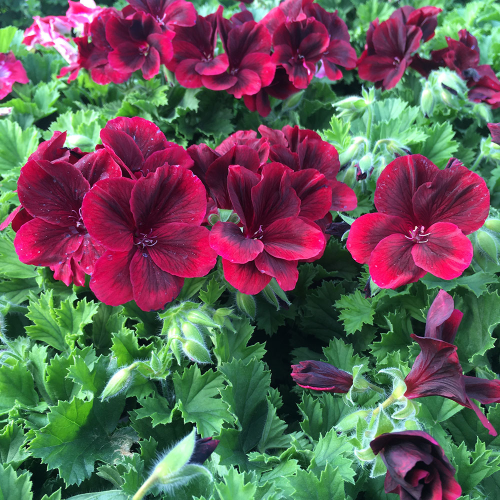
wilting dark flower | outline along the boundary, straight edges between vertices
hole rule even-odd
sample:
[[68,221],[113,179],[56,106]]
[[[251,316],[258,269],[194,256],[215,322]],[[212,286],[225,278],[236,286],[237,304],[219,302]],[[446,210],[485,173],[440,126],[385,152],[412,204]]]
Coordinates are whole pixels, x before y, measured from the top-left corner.
[[196,21],[196,10],[191,2],[183,0],[127,0],[130,5],[137,11],[149,14],[161,24],[171,27],[176,26],[181,26],[185,27],[194,25]]
[[112,16],[108,21],[106,27],[106,38],[113,50],[107,57],[112,68],[121,73],[130,73],[141,69],[145,79],[150,79],[159,73],[160,65],[168,63],[173,55],[172,39],[176,36],[172,30],[163,30],[153,17],[147,14],[139,12],[128,18],[122,19]]
[[347,393],[353,384],[353,379],[352,375],[326,362],[307,360],[309,361],[302,361],[297,365],[292,365],[292,371],[291,375],[294,381],[301,387],[318,391],[334,393]]
[[14,82],[25,84],[29,82],[26,72],[21,62],[17,60],[12,52],[7,53],[0,53],[0,100],[7,96],[11,92]]
[[203,464],[207,460],[216,448],[220,441],[209,437],[205,438],[196,440],[194,451],[188,463]]
[[496,144],[500,145],[500,123],[488,123],[488,127],[490,131],[492,139],[492,141]]
[[455,470],[450,463],[439,444],[428,434],[422,431],[403,431],[383,434],[371,441],[370,445],[375,455],[379,454],[387,468],[387,472],[385,480],[385,493],[399,493],[401,500],[456,500],[462,493],[461,487],[454,478]]
[[210,233],[210,246],[221,256],[226,280],[241,292],[247,294],[258,294],[274,277],[284,291],[293,289],[298,278],[297,264],[299,259],[308,259],[314,257],[324,249],[325,239],[320,229],[313,223],[299,216],[300,210],[300,200],[291,186],[287,168],[279,163],[264,164],[261,177],[248,169],[238,166],[230,166],[227,181],[229,196],[235,211],[240,218],[242,230],[236,224],[228,222],[217,222]]
[[420,155],[409,155],[396,159],[385,168],[378,180],[375,192],[375,205],[378,212],[361,216],[352,224],[346,246],[358,263],[368,263],[371,277],[376,284],[383,288],[394,288],[417,281],[428,272],[443,279],[453,279],[461,275],[471,262],[473,251],[471,242],[465,235],[474,232],[482,226],[489,212],[489,192],[483,178],[465,168],[457,165],[442,171],[426,158]]
[[440,290],[430,307],[426,318],[425,337],[443,340],[452,344],[464,313],[454,308],[454,302],[452,297],[444,290]]
[[83,219],[92,237],[106,247],[106,252],[97,262],[90,285],[98,299],[109,305],[120,305],[133,299],[142,310],[158,310],[175,298],[181,290],[184,278],[204,276],[216,263],[216,255],[208,246],[209,231],[200,225],[204,218],[206,210],[206,194],[202,183],[187,169],[175,166],[163,166],[136,181],[131,179],[109,179],[98,182],[85,198],[82,209]]
[[360,78],[376,83],[376,87],[385,90],[393,88],[401,79],[406,69],[412,61],[412,55],[419,47],[422,36],[422,30],[416,26],[404,24],[400,18],[393,18],[379,24],[377,19],[371,24],[367,34],[367,42],[363,53],[358,61],[358,69]]

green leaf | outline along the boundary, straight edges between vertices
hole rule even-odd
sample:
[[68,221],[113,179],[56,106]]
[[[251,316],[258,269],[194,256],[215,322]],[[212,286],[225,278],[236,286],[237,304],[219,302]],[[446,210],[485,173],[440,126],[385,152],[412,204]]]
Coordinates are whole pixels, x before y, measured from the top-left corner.
[[16,27],[12,26],[7,26],[7,27],[0,29],[0,53],[8,52],[11,43],[15,36],[17,31],[18,31]]
[[0,413],[8,412],[17,403],[30,407],[36,407],[39,401],[37,393],[35,392],[33,378],[25,363],[18,361],[13,358],[9,357],[0,366]]
[[322,349],[326,359],[326,361],[338,368],[351,373],[354,366],[363,364],[362,358],[358,355],[354,353],[353,347],[344,343],[341,339],[332,339],[327,347]]
[[257,448],[262,454],[268,449],[288,448],[290,441],[290,436],[286,435],[285,433],[287,426],[286,422],[285,422],[278,417],[276,408],[268,399],[268,411],[266,420],[261,437],[257,446]]
[[497,283],[498,278],[496,274],[492,273],[478,272],[468,276],[464,276],[451,280],[444,280],[436,277],[430,274],[428,274],[423,278],[420,281],[425,284],[428,289],[433,289],[437,288],[442,289],[448,292],[454,289],[458,286],[462,286],[469,289],[471,291],[478,297],[484,294],[488,289],[488,284]]
[[175,373],[172,378],[175,390],[177,405],[185,421],[192,422],[196,424],[199,433],[204,437],[212,436],[219,433],[224,422],[232,422],[233,419],[224,401],[218,398],[221,385],[223,378],[219,373],[209,370],[202,375],[197,365],[192,365],[186,368],[182,374]]
[[[35,267],[24,264],[20,262],[15,250],[12,240],[8,232],[0,233],[0,261],[2,264],[0,270],[0,276],[8,278],[27,279],[36,277],[38,275]],[[0,120],[0,130],[1,128],[1,122]],[[1,140],[1,134],[0,136],[0,142]]]
[[411,342],[410,334],[414,332],[408,330],[408,324],[406,312],[401,309],[394,313],[391,313],[385,316],[389,331],[381,334],[381,341],[372,343],[371,351],[379,361],[383,360],[389,353],[400,351],[402,358],[405,359],[408,354],[408,347]]
[[22,427],[16,423],[11,421],[5,426],[0,434],[0,464],[9,464],[16,469],[29,457],[29,454],[25,451],[24,446],[26,438]]
[[115,333],[112,338],[112,351],[117,360],[118,367],[119,366],[129,365],[135,361],[141,359],[149,359],[154,346],[151,344],[139,347],[138,340],[136,333],[126,328]]
[[156,427],[157,425],[170,423],[172,419],[172,409],[167,400],[159,395],[155,395],[154,397],[148,397],[141,400],[140,403],[143,407],[136,410],[137,417],[140,419],[149,417],[152,421],[152,426]]
[[29,478],[30,474],[27,470],[22,474],[18,476],[11,465],[5,465],[0,465],[0,498],[3,500],[32,500],[33,494],[31,490],[32,484]]
[[37,294],[41,291],[34,277],[28,279],[13,279],[8,281],[0,282],[0,295],[6,300],[13,304],[20,304],[28,299],[29,292]]
[[74,397],[71,402],[60,401],[56,407],[51,407],[48,417],[48,425],[35,431],[35,437],[31,442],[29,449],[34,457],[39,458],[48,466],[49,470],[57,468],[61,477],[67,485],[80,483],[92,475],[95,461],[111,462],[118,456],[121,444],[121,438],[112,436],[120,418],[124,405],[124,400],[118,397],[103,403],[98,400],[84,401]]
[[200,299],[206,304],[210,306],[214,304],[220,297],[226,288],[225,284],[220,287],[218,281],[213,277],[208,283],[206,287],[206,291],[202,289],[199,293]]
[[79,350],[75,350],[73,354],[74,363],[69,366],[67,377],[71,379],[80,386],[80,390],[79,397],[86,397],[90,399],[95,396],[99,396],[106,385],[108,381],[108,376],[107,369],[109,362],[107,358],[102,356],[97,359],[95,357],[95,352],[92,350],[86,354],[85,358],[79,354]]
[[[421,403],[429,413],[430,417],[432,418],[433,424],[443,422],[447,420],[457,413],[461,411],[464,407],[449,399],[438,396],[432,396],[419,399],[419,403]],[[420,409],[419,415],[419,419],[421,411],[423,417],[423,409]]]
[[458,144],[454,139],[455,133],[450,122],[444,122],[442,123],[435,123],[428,131],[428,139],[421,145],[415,148],[414,153],[419,153],[428,158],[439,167],[444,167],[448,161],[458,149]]
[[343,295],[340,300],[335,302],[335,307],[341,310],[339,319],[343,321],[345,330],[348,335],[360,331],[364,324],[373,325],[374,311],[370,302],[364,298],[360,291],[356,290],[352,295]]
[[69,497],[65,500],[130,500],[130,496],[120,490],[109,490],[101,492],[93,493],[87,493]]
[[311,471],[307,472],[301,469],[297,470],[297,475],[288,478],[289,483],[295,490],[292,496],[293,500],[328,500],[345,498],[344,489],[344,482],[338,470],[333,468],[329,463],[319,478]]
[[224,477],[224,482],[216,483],[215,486],[221,500],[254,500],[257,486],[251,482],[246,478],[246,474],[241,474],[237,472],[235,468],[231,468],[228,473]]
[[491,459],[492,450],[486,450],[486,445],[478,439],[473,453],[468,451],[466,445],[462,442],[459,447],[453,444],[452,445],[453,460],[457,470],[456,477],[462,488],[462,494],[466,495],[474,489],[483,479],[492,475],[500,470],[500,456],[496,455],[496,458]]
[[38,145],[38,132],[35,127],[30,127],[23,131],[17,123],[3,118],[0,122],[0,176],[24,165],[29,155],[35,151]]

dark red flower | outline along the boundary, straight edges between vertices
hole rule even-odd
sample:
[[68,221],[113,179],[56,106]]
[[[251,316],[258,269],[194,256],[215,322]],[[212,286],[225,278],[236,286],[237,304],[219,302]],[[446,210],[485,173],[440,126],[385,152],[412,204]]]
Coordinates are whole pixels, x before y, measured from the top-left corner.
[[29,81],[25,70],[21,62],[17,60],[12,52],[0,53],[0,100],[7,96],[12,90],[13,84],[17,82],[18,83],[27,84]]
[[462,312],[454,308],[454,302],[451,296],[443,290],[440,290],[430,307],[426,318],[425,337],[441,340],[451,343],[453,343],[455,337],[460,323],[463,316]]
[[419,47],[422,36],[422,30],[416,26],[404,24],[400,18],[393,18],[378,24],[378,19],[371,24],[367,36],[367,43],[364,51],[358,62],[358,69],[360,78],[368,81],[375,82],[376,87],[385,90],[393,88],[400,80],[412,60],[412,55]]
[[229,63],[227,71],[221,74],[204,76],[203,83],[206,87],[212,90],[225,90],[239,99],[243,96],[257,94],[261,88],[268,86],[272,82],[275,72],[275,64],[271,62],[271,36],[265,27],[251,20],[240,25],[234,24],[222,18],[222,14],[219,10],[218,19],[218,28]]
[[423,32],[422,41],[426,42],[434,37],[436,26],[437,28],[437,16],[443,9],[432,6],[428,6],[417,9],[411,6],[403,6],[392,13],[391,18],[395,18],[400,20],[405,24],[409,26],[413,25],[419,27]]
[[462,491],[460,486],[454,478],[455,470],[450,463],[439,444],[428,434],[422,431],[404,431],[383,434],[371,441],[370,446],[375,454],[380,455],[387,468],[387,472],[385,480],[385,493],[399,493],[401,500],[455,500],[461,496]]
[[476,68],[477,74],[477,81],[473,80],[469,80],[468,85],[470,89],[468,93],[468,99],[473,102],[483,102],[489,104],[493,110],[500,107],[500,82],[492,68],[488,65],[481,65]]
[[334,393],[347,393],[351,387],[353,382],[353,378],[351,374],[337,368],[331,364],[319,361],[309,361],[302,361],[297,365],[292,365],[292,371],[291,375],[294,381],[301,387],[318,391]]
[[490,131],[492,139],[492,141],[496,144],[500,145],[500,123],[488,123],[488,127]]
[[471,241],[464,235],[474,232],[482,226],[489,212],[489,192],[483,179],[463,166],[453,166],[442,171],[426,158],[420,155],[411,155],[398,158],[389,164],[379,177],[375,192],[375,205],[378,212],[361,216],[352,224],[346,246],[358,263],[368,263],[372,280],[381,288],[394,288],[417,281],[428,272],[443,279],[453,279],[461,275],[471,262],[473,253]]
[[165,165],[178,165],[184,168],[189,168],[193,167],[193,162],[182,146],[167,141],[165,135],[154,123],[139,117],[130,118],[124,117],[118,117],[108,122],[100,134],[103,145],[106,149],[123,169],[127,173],[133,178],[153,172],[158,168]]
[[[205,17],[197,16],[195,25],[190,27],[176,27],[173,43],[174,56],[167,66],[169,70],[174,72],[179,83],[183,86],[189,88],[196,88],[204,86],[204,75],[218,75],[226,72],[229,66],[228,56],[224,54],[214,55],[217,42],[217,13]],[[221,5],[218,10],[223,10]]]
[[272,60],[274,64],[283,66],[294,86],[300,89],[306,89],[316,72],[316,65],[329,46],[330,42],[329,35],[324,25],[312,17],[302,21],[287,22],[280,25],[274,33],[273,40],[274,52],[272,56]]
[[109,305],[120,305],[133,299],[142,310],[158,310],[175,298],[181,290],[185,278],[204,276],[215,265],[216,255],[208,246],[209,230],[200,226],[206,212],[206,194],[202,183],[189,170],[175,166],[163,166],[136,181],[129,179],[109,179],[98,182],[86,196],[82,207],[83,219],[92,237],[106,248],[106,253],[97,261],[90,285],[98,299]]
[[324,236],[319,228],[306,219],[299,217],[300,209],[300,200],[291,186],[289,169],[278,163],[264,164],[261,177],[254,172],[239,166],[230,166],[227,181],[229,196],[235,211],[240,218],[242,229],[235,224],[227,222],[216,222],[210,234],[210,245],[222,257],[224,276],[228,282],[243,293],[250,294],[260,293],[274,276],[283,290],[293,290],[298,278],[297,264],[299,259],[308,259],[314,257],[323,250],[325,242]]
[[276,7],[270,10],[268,14],[259,22],[264,25],[265,25],[271,34],[272,36],[280,25],[286,22],[299,21],[305,20],[310,16],[305,13],[304,10],[308,5],[312,4],[314,0],[285,0]]
[[167,29],[163,30],[151,15],[139,12],[125,19],[121,19],[117,17],[111,17],[108,21],[106,27],[106,38],[113,50],[107,57],[112,68],[121,73],[131,73],[141,68],[144,79],[150,79],[159,73],[160,64],[166,64],[173,56],[172,40],[175,35],[173,31]]
[[186,27],[195,25],[197,15],[196,10],[191,2],[183,0],[127,0],[130,5],[137,11],[149,14],[157,21],[161,24],[171,27],[176,26],[181,26]]
[[207,460],[216,448],[220,441],[209,437],[205,438],[196,440],[194,451],[188,463],[203,464]]

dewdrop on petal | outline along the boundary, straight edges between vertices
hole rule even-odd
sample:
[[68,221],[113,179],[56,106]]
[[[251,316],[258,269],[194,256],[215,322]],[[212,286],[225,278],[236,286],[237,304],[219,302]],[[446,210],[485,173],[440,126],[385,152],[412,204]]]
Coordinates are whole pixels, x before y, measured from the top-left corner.
[[108,398],[116,396],[120,392],[125,389],[131,380],[133,375],[133,370],[138,366],[138,362],[136,362],[126,367],[122,368],[115,373],[108,382],[103,391],[101,395],[101,401]]

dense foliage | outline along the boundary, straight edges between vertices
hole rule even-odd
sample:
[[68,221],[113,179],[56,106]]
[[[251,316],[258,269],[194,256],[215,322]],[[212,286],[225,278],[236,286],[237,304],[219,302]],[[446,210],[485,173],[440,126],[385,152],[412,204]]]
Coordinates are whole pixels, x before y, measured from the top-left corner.
[[347,0],[222,2],[139,0],[109,2],[46,0],[0,2],[0,498],[11,500],[138,500],[142,498],[215,500],[344,499],[493,499],[500,485],[500,348],[500,80],[500,6],[494,0],[460,3],[449,0],[398,2]]

